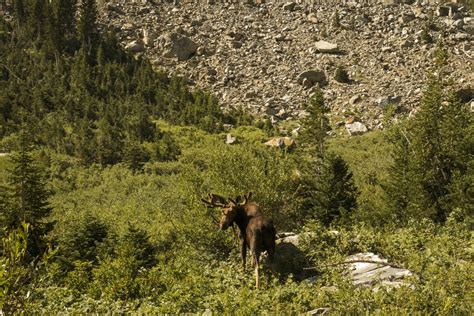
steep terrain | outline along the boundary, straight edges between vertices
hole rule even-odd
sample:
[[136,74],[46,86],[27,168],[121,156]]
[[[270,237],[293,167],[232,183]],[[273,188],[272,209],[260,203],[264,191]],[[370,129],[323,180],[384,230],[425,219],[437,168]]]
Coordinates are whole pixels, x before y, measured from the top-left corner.
[[[355,120],[364,124],[369,130],[383,128],[384,115],[415,112],[428,71],[435,71],[437,44],[441,39],[448,54],[448,74],[460,87],[472,89],[473,80],[472,37],[474,30],[474,20],[468,7],[458,4],[434,5],[420,1],[409,4],[387,4],[343,3],[336,5],[306,5],[289,2],[284,4],[270,3],[257,5],[220,3],[210,4],[183,3],[178,4],[148,3],[109,3],[102,8],[102,21],[116,30],[124,46],[138,54],[144,54],[158,67],[170,72],[178,72],[190,78],[190,83],[210,90],[219,96],[224,106],[242,107],[247,111],[269,117],[274,121],[297,118],[302,114],[301,106],[313,92],[315,85],[321,85],[332,111],[333,124],[350,123]],[[337,82],[333,76],[339,66],[348,71],[349,79],[346,83]],[[472,91],[464,98],[472,98]]]

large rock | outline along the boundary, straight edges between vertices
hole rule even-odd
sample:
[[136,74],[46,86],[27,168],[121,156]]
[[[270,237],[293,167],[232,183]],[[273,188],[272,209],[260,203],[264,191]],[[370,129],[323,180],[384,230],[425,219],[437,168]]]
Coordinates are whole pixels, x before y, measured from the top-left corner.
[[366,286],[377,285],[397,287],[407,283],[400,281],[404,278],[413,274],[410,271],[406,269],[391,266],[386,259],[383,259],[373,253],[360,253],[347,257],[345,261],[354,262],[349,264],[348,269],[353,284],[355,285]]
[[266,142],[265,143],[266,146],[277,148],[290,150],[295,148],[296,147],[296,143],[295,142],[292,138],[288,137],[275,137]]
[[137,40],[130,42],[125,46],[125,49],[133,53],[137,53],[142,52],[146,49],[145,48],[142,42]]
[[368,130],[366,126],[363,123],[359,122],[352,122],[354,123],[345,124],[346,129],[351,136],[363,134],[367,132]]
[[193,56],[196,52],[198,47],[196,43],[195,43],[189,38],[185,36],[181,36],[175,33],[174,33],[166,38],[165,51],[164,55],[167,57],[177,57],[179,61],[184,61],[188,59]]
[[401,96],[383,96],[385,97],[381,97],[376,100],[377,105],[383,109],[387,108],[390,105],[398,105],[401,101]]
[[326,77],[324,72],[319,70],[308,70],[299,74],[297,81],[300,84],[304,84],[306,79],[306,83],[307,81],[310,87],[311,86],[317,83],[322,83],[326,81]]
[[276,242],[276,246],[274,264],[274,269],[280,276],[285,277],[291,274],[298,280],[304,280],[312,275],[303,268],[308,268],[308,260],[299,247],[301,236],[293,233],[284,233],[279,235],[279,237]]
[[322,40],[315,43],[315,47],[319,52],[324,53],[338,53],[339,51],[338,45],[329,42],[323,41]]

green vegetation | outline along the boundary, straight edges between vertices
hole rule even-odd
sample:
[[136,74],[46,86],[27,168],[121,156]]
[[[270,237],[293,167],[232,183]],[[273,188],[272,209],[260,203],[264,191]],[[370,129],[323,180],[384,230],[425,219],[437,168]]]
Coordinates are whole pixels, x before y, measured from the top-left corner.
[[339,82],[343,83],[347,83],[350,81],[348,72],[347,71],[343,66],[338,66],[335,71],[334,75],[334,79]]
[[[336,314],[472,314],[472,233],[473,134],[472,113],[455,98],[451,84],[433,76],[429,80],[417,115],[388,129],[354,137],[328,139],[330,110],[319,89],[305,106],[308,116],[302,120],[297,149],[291,152],[266,147],[262,144],[279,129],[264,122],[258,122],[238,109],[223,113],[216,98],[209,92],[188,89],[185,78],[169,77],[153,70],[149,63],[122,51],[111,33],[97,23],[95,1],[82,1],[76,16],[75,1],[15,0],[13,23],[0,20],[0,151],[9,153],[0,157],[0,311],[6,314],[111,313],[175,314],[179,313],[278,314],[302,313],[317,308],[329,308]],[[302,232],[301,251],[317,277],[313,283],[285,273],[273,275],[264,270],[261,289],[256,291],[252,272],[242,272],[235,237],[231,231],[219,231],[214,222],[220,211],[206,208],[199,199],[210,192],[232,197],[251,191],[265,214],[273,218],[278,231]],[[411,270],[410,285],[393,288],[362,288],[351,285],[340,262],[351,254],[371,251]],[[224,143],[227,132],[239,140],[231,146]],[[234,124],[229,130],[224,130],[224,124]]]

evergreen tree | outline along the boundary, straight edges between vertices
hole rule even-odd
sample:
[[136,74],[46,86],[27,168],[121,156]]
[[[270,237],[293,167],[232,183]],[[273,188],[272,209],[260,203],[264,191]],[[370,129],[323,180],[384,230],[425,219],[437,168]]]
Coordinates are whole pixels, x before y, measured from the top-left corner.
[[121,245],[121,249],[122,255],[125,255],[127,257],[132,257],[136,260],[138,267],[142,267],[149,268],[155,264],[155,259],[156,247],[150,242],[149,237],[146,231],[140,229],[129,223],[125,234],[122,239]]
[[109,229],[105,223],[89,212],[87,212],[78,219],[77,218],[74,224],[74,229],[69,229],[64,231],[63,235],[58,237],[59,253],[61,260],[66,263],[72,268],[74,261],[87,261],[93,263],[97,263],[100,250],[100,244],[105,241],[109,234]]
[[27,16],[25,7],[24,0],[15,0],[13,4],[14,8],[15,17],[17,25],[17,27],[21,27],[25,24]]
[[135,170],[133,171],[141,170],[143,166],[150,158],[149,154],[140,144],[136,142],[129,141],[124,144],[124,148],[123,161],[127,163],[130,169]]
[[327,133],[330,129],[327,114],[329,110],[325,104],[322,91],[318,88],[304,109],[309,113],[302,121],[302,128],[300,134],[300,143],[304,150],[309,150],[309,159],[303,159],[301,164],[302,174],[301,178],[302,192],[299,196],[301,207],[305,213],[305,218],[316,218],[326,225],[328,225],[338,220],[347,219],[349,214],[355,210],[357,206],[357,201],[358,191],[353,182],[352,173],[344,160],[339,156],[325,152],[325,142]]
[[44,179],[39,168],[35,166],[32,158],[27,146],[23,144],[20,151],[11,157],[14,167],[10,172],[10,193],[6,204],[9,208],[2,208],[1,211],[2,226],[8,229],[15,229],[19,227],[24,223],[29,224],[31,228],[28,237],[28,254],[33,258],[38,256],[46,250],[45,236],[50,232],[53,227],[54,223],[47,220],[52,210],[48,202],[49,194],[45,188],[45,184]]
[[48,11],[47,10],[47,5],[45,0],[33,0],[32,13],[30,17],[30,26],[32,30],[33,34],[36,38],[38,43],[42,43],[41,42],[44,38],[46,30],[46,25],[47,25],[46,19]]
[[57,0],[56,4],[57,10],[56,8],[57,15],[59,20],[58,25],[64,34],[66,38],[73,38],[76,32],[75,27],[76,23],[75,19],[76,7],[77,0]]
[[316,218],[324,224],[329,225],[337,221],[344,222],[348,220],[351,213],[356,210],[357,204],[358,190],[354,183],[353,176],[346,162],[339,156],[331,153],[327,153],[320,165],[314,163],[308,166],[308,170],[304,170],[302,182],[303,184],[302,207],[305,211],[305,218]]
[[454,180],[466,178],[472,158],[473,143],[472,138],[472,119],[464,105],[460,103],[453,93],[446,90],[440,77],[430,76],[418,113],[405,127],[400,127],[393,133],[394,149],[392,153],[394,161],[389,182],[385,186],[388,202],[393,212],[401,219],[407,219],[413,217],[429,217],[439,222],[444,221],[452,209],[454,201],[453,196],[466,195],[454,187]]
[[303,146],[311,150],[315,157],[323,158],[324,152],[324,144],[327,134],[330,129],[329,125],[329,121],[326,115],[329,111],[329,109],[325,104],[324,98],[322,90],[318,88],[310,100],[309,103],[304,106],[304,108],[308,114],[302,121],[302,129],[299,137]]
[[82,0],[80,7],[80,17],[78,25],[78,30],[82,48],[86,54],[88,62],[91,64],[95,61],[96,53],[99,46],[99,34],[97,22],[97,18],[98,14],[95,0]]

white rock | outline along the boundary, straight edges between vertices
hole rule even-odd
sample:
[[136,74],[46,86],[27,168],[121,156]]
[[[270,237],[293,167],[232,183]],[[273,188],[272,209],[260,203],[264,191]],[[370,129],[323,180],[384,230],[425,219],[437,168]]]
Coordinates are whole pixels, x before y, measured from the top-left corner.
[[339,52],[339,49],[337,44],[329,43],[331,42],[323,41],[322,40],[315,43],[315,47],[319,52],[324,53],[335,53]]
[[368,130],[366,126],[363,123],[359,122],[352,122],[354,123],[346,124],[345,125],[346,129],[351,136],[363,134],[367,132]]

